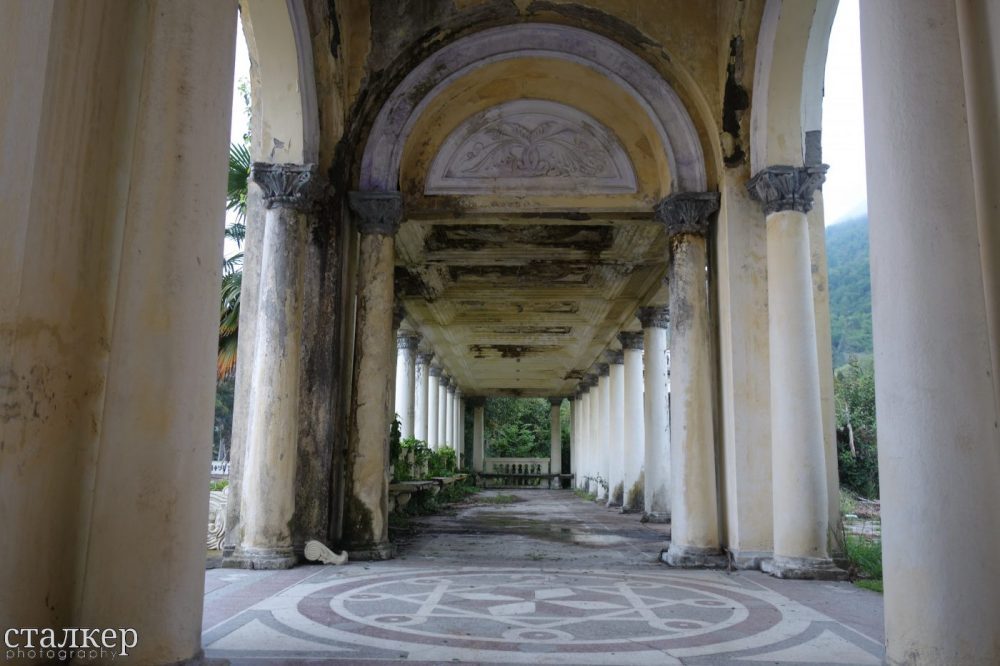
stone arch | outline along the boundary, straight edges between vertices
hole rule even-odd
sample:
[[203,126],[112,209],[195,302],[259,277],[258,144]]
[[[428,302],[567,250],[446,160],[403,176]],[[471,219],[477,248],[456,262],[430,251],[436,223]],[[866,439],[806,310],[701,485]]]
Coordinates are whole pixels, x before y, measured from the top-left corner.
[[253,98],[252,154],[255,161],[278,163],[313,163],[317,161],[319,148],[319,123],[313,60],[307,17],[303,0],[288,0],[282,3],[269,0],[241,0],[240,4],[248,49],[253,66],[251,70],[251,87]]
[[455,80],[475,70],[498,62],[520,58],[544,58],[568,61],[587,67],[614,82],[641,106],[653,124],[666,153],[671,177],[671,191],[703,191],[708,187],[704,155],[696,127],[678,95],[651,65],[612,40],[580,28],[542,23],[527,23],[488,29],[462,38],[438,50],[410,72],[394,90],[379,111],[368,138],[362,158],[359,186],[362,190],[398,191],[400,168],[404,147],[416,122],[435,97]]
[[822,114],[823,81],[830,33],[839,0],[814,0],[805,2],[778,0],[767,0],[759,33],[754,76],[754,97],[751,121],[751,171],[755,173],[770,165],[798,165],[819,161],[818,145]]

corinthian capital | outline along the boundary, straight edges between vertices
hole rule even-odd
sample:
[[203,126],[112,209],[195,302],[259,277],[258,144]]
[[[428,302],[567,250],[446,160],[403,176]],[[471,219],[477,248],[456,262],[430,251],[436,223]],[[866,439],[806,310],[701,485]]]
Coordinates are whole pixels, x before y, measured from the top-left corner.
[[747,189],[752,199],[760,202],[766,215],[783,211],[798,211],[806,214],[813,206],[814,193],[824,183],[828,165],[821,165],[796,167],[792,166],[772,166],[759,171],[747,184]]
[[353,191],[348,194],[349,205],[353,213],[356,226],[359,232],[363,234],[377,234],[389,236],[394,236],[398,229],[403,216],[403,205],[401,196],[399,192],[380,191]]
[[715,192],[680,192],[669,196],[658,203],[654,212],[654,218],[666,226],[668,235],[672,237],[683,234],[689,234],[704,236],[708,233],[710,215],[719,208],[719,194]]
[[263,199],[267,208],[278,206],[292,208],[298,210],[309,210],[314,206],[322,189],[315,164],[297,164],[287,163],[279,164],[255,162],[250,170],[250,179],[263,190]]

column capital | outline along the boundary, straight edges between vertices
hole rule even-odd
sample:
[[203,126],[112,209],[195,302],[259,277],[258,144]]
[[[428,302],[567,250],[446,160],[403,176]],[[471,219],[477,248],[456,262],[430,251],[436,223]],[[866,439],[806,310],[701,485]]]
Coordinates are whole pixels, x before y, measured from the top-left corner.
[[448,384],[446,390],[450,393],[454,394],[458,391],[458,387],[456,382],[454,378],[449,378]]
[[433,352],[418,352],[416,355],[416,360],[417,364],[430,365],[431,362],[434,356]]
[[250,171],[250,180],[257,184],[263,192],[263,198],[266,208],[283,207],[306,212],[314,208],[322,191],[321,181],[318,175],[316,164],[276,163],[254,162]]
[[581,386],[583,386],[585,390],[584,392],[589,392],[589,388],[596,386],[598,382],[598,376],[594,373],[588,373],[584,378],[583,382],[581,382]]
[[428,372],[428,376],[433,377],[442,377],[442,367],[435,365],[430,365]]
[[642,350],[644,342],[643,339],[644,337],[642,331],[638,332],[620,332],[617,337],[624,350]]
[[765,215],[785,211],[797,211],[805,214],[812,208],[815,192],[825,180],[828,164],[798,167],[782,165],[768,167],[760,171],[749,180],[746,186],[751,198],[762,205]]
[[624,364],[624,352],[621,350],[609,350],[605,352],[605,358],[610,365],[620,365]]
[[398,331],[396,338],[397,349],[416,349],[422,337],[417,333],[412,331]]
[[550,397],[549,400],[551,406],[556,407],[561,407],[562,402],[565,400],[565,397]]
[[599,377],[605,377],[609,376],[610,372],[610,365],[604,362],[595,364],[595,369]]
[[403,204],[400,192],[380,191],[350,191],[348,195],[349,206],[354,214],[354,222],[359,232],[363,234],[376,234],[388,236],[395,236],[403,217]]
[[645,306],[638,309],[636,315],[640,322],[643,328],[659,328],[666,329],[669,325],[669,308],[666,306]]
[[666,226],[668,236],[672,238],[679,235],[688,234],[703,236],[707,235],[710,217],[719,207],[720,196],[718,192],[680,192],[666,197],[657,204],[654,211],[654,219]]
[[445,372],[443,367],[440,372],[440,376],[439,385],[441,388],[445,388],[446,390],[451,382],[451,377]]

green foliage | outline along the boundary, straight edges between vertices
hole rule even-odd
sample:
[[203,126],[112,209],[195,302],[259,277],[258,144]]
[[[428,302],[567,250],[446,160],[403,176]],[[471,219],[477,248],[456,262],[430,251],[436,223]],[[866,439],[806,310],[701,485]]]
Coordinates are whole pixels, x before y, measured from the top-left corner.
[[846,365],[837,369],[834,375],[834,388],[836,407],[839,474],[841,484],[864,497],[875,498],[879,496],[874,373],[872,359],[861,359],[854,357]]
[[210,491],[221,491],[225,489],[229,484],[228,480],[222,479],[224,480],[210,481]]
[[573,492],[579,497],[588,501],[596,501],[596,495],[588,492],[580,488],[575,488]]
[[[228,452],[232,438],[232,425],[234,398],[234,378],[228,377],[217,382],[217,387],[215,403],[215,415],[213,433],[213,460],[219,459],[220,447],[224,447]],[[228,454],[224,457],[228,459]]]
[[834,368],[844,364],[852,355],[871,356],[872,349],[871,289],[870,282],[868,222],[866,217],[830,225],[826,230],[826,248],[828,263],[830,310]]
[[431,451],[428,461],[428,477],[434,477],[449,476],[455,472],[457,467],[457,461],[455,452],[452,448],[442,447],[435,451]]
[[[217,374],[220,379],[231,376],[235,369],[237,352],[239,318],[241,297],[243,252],[239,251],[223,261],[220,310],[219,343],[217,365]],[[248,145],[235,143],[230,145],[227,191],[227,209],[236,213],[236,221],[225,228],[225,236],[241,247],[246,235],[246,209],[251,160]]]
[[487,444],[486,455],[490,457],[548,457],[550,453],[550,404],[548,400],[540,398],[523,398],[500,397],[487,399],[485,407],[485,437]]
[[409,462],[403,454],[404,453],[401,438],[401,426],[398,414],[394,416],[393,420],[390,425],[389,438],[389,451],[390,465],[393,470],[393,480],[398,481],[407,481],[412,479],[412,474]]
[[855,583],[862,587],[882,592],[882,580],[883,574],[881,541],[856,534],[848,534],[846,540],[846,552],[852,577],[861,578]]

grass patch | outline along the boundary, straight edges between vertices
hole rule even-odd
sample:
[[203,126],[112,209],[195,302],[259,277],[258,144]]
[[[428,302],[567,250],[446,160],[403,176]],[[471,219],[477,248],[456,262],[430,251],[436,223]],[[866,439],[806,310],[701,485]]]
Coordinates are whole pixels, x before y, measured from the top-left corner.
[[579,488],[573,490],[574,494],[582,499],[589,501],[596,501],[596,495]]
[[882,578],[883,574],[881,541],[856,534],[848,534],[846,538],[847,556],[850,566],[849,573],[857,586],[882,593]]
[[873,580],[861,579],[854,582],[857,587],[877,592],[881,594],[884,592],[883,587],[883,580]]

